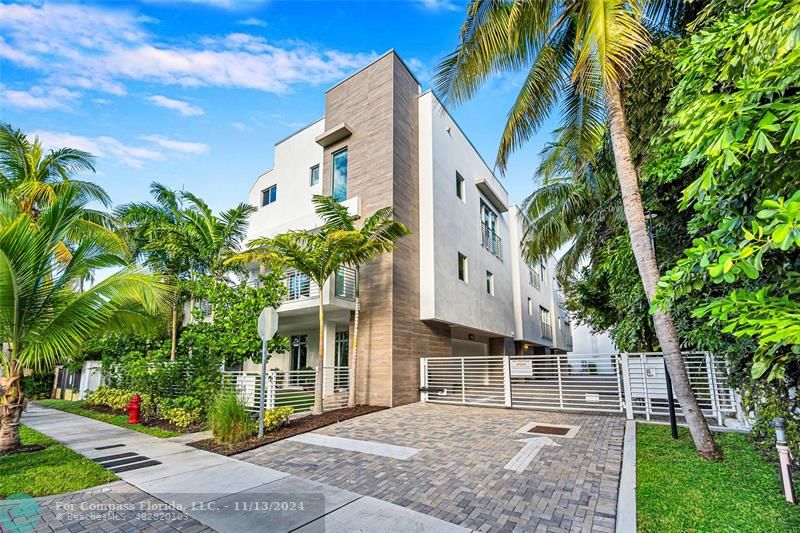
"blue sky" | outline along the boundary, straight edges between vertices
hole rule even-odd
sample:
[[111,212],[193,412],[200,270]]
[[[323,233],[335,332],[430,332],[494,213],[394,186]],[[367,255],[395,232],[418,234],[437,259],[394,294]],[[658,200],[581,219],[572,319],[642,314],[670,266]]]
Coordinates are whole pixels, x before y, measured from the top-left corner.
[[[150,0],[140,2],[50,2],[0,3],[0,119],[32,134],[37,134],[50,146],[70,146],[88,150],[98,155],[96,181],[105,187],[116,204],[148,198],[148,185],[155,180],[174,188],[185,188],[202,196],[214,209],[224,209],[244,200],[256,176],[271,167],[273,143],[323,115],[325,89],[392,47],[405,60],[427,89],[436,65],[455,45],[465,3],[454,0],[419,0],[324,2],[277,0]],[[487,161],[493,162],[508,108],[515,96],[522,75],[508,75],[491,80],[474,100],[450,111]],[[531,190],[537,155],[554,124],[546,124],[539,136],[513,157],[503,181],[513,201],[521,201]]]

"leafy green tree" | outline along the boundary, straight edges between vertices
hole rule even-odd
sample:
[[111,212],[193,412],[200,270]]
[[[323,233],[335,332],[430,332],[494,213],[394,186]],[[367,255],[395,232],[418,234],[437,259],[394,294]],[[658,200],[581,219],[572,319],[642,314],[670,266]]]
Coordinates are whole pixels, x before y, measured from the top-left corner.
[[358,343],[360,300],[360,266],[379,256],[393,250],[400,239],[410,234],[408,228],[393,218],[393,210],[390,206],[380,209],[364,220],[360,227],[356,226],[355,220],[347,208],[330,196],[315,195],[313,199],[317,214],[323,218],[326,227],[332,230],[357,231],[360,236],[359,242],[353,246],[352,254],[347,263],[355,269],[356,273],[354,327],[353,328],[353,356],[350,362],[350,380],[348,405],[352,407],[355,403],[356,376],[358,365]]
[[[469,98],[490,75],[530,66],[522,88],[510,111],[498,152],[497,164],[500,169],[505,168],[510,153],[526,142],[558,103],[562,102],[563,136],[572,137],[570,143],[584,161],[592,158],[605,123],[608,129],[629,237],[647,300],[655,298],[660,273],[649,237],[622,97],[621,88],[631,69],[649,47],[650,37],[643,18],[645,12],[664,20],[683,18],[684,3],[675,2],[624,2],[620,1],[532,2],[525,0],[470,0],[458,47],[442,63],[437,74],[439,92],[457,101]],[[665,307],[652,312],[654,325],[675,390],[698,452],[709,459],[719,454],[690,385],[672,316]]]
[[316,370],[315,397],[312,414],[320,414],[324,412],[323,397],[323,370],[325,362],[323,288],[325,284],[341,266],[349,264],[363,240],[359,231],[334,230],[324,227],[317,231],[290,231],[271,238],[259,238],[251,242],[248,249],[227,261],[243,264],[249,262],[258,262],[270,268],[277,266],[295,269],[309,277],[320,288],[318,305],[319,325],[319,359]]
[[[100,236],[74,231],[82,219],[86,201],[76,189],[67,189],[56,196],[35,218],[5,198],[0,198],[0,339],[8,343],[10,350],[2,354],[3,374],[0,378],[0,451],[8,451],[19,447],[19,419],[27,401],[19,385],[23,369],[44,370],[79,354],[86,338],[111,330],[147,330],[155,314],[170,306],[171,288],[154,276],[127,268],[125,259]],[[122,268],[79,294],[74,289],[78,281],[94,270],[105,267]],[[70,251],[68,257],[59,256],[62,245]]]
[[667,141],[673,150],[685,153],[683,168],[697,168],[697,176],[685,189],[681,206],[694,208],[689,227],[695,237],[682,259],[661,278],[658,305],[662,305],[691,296],[697,291],[723,293],[694,309],[695,317],[708,321],[725,333],[755,340],[758,347],[752,365],[752,378],[785,379],[787,370],[800,361],[800,306],[797,302],[800,295],[800,195],[797,178],[800,174],[800,52],[797,29],[800,25],[800,1],[760,0],[726,12],[715,22],[693,36],[677,62],[681,79],[671,96],[668,122],[671,134]]

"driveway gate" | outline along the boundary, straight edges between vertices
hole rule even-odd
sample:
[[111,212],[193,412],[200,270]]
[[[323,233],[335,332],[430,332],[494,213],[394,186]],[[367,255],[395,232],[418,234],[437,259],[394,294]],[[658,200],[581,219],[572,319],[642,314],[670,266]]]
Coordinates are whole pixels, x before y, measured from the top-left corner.
[[[568,354],[423,358],[421,364],[422,402],[524,408],[544,410],[567,410],[609,413],[625,413],[628,418],[666,416],[668,412],[665,375],[662,353],[606,353],[602,354]],[[690,380],[703,412],[721,423],[725,413],[738,414],[734,392],[725,385],[726,369],[724,363],[707,353],[686,353],[685,358]]]

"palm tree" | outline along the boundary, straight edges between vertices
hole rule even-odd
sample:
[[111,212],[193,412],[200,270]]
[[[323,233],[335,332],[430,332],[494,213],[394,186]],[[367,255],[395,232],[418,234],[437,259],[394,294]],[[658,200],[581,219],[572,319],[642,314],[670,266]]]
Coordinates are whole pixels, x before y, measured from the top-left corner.
[[562,286],[567,286],[571,277],[577,272],[584,260],[590,257],[596,246],[608,238],[619,234],[625,227],[618,186],[612,169],[606,168],[606,162],[602,156],[595,161],[583,161],[575,149],[574,143],[564,138],[545,146],[541,153],[542,161],[536,173],[543,184],[524,201],[523,238],[523,251],[529,264],[565,250],[557,262],[557,276]]
[[[45,153],[44,148],[38,137],[31,143],[22,131],[13,129],[9,124],[0,122],[0,193],[5,194],[17,205],[20,211],[31,216],[35,219],[38,212],[54,201],[64,188],[76,189],[81,199],[97,201],[106,207],[110,206],[110,199],[105,191],[95,183],[75,179],[76,174],[87,171],[94,172],[93,156],[89,153],[71,148],[62,148]],[[91,213],[97,216],[97,212],[89,210],[86,214]]]
[[330,196],[314,195],[313,200],[317,214],[323,218],[326,228],[351,232],[356,231],[360,234],[360,239],[347,263],[355,269],[356,273],[355,298],[355,307],[353,331],[353,356],[350,362],[349,393],[348,406],[353,407],[355,403],[355,390],[358,359],[358,335],[360,304],[360,266],[384,253],[394,250],[397,241],[411,233],[407,227],[393,219],[393,210],[390,206],[378,210],[364,221],[360,228],[356,227],[355,220],[347,208]]
[[[461,29],[459,46],[440,65],[436,76],[438,92],[457,102],[470,98],[491,74],[512,71],[530,65],[525,81],[510,111],[498,150],[497,165],[503,171],[511,152],[527,142],[560,100],[564,128],[577,137],[580,155],[590,158],[603,122],[608,126],[627,227],[642,283],[649,302],[655,296],[660,275],[647,231],[620,88],[632,67],[649,46],[650,36],[644,22],[644,11],[663,22],[683,18],[688,3],[579,0],[568,2],[533,2],[529,0],[471,0]],[[673,385],[698,452],[708,458],[718,457],[719,453],[691,388],[671,314],[666,310],[655,310],[651,316]]]
[[170,312],[170,330],[171,340],[170,361],[176,361],[179,310],[181,305],[180,286],[189,273],[190,252],[175,242],[185,242],[191,239],[175,238],[184,232],[181,201],[178,193],[158,183],[153,182],[150,187],[153,202],[133,203],[122,205],[115,212],[121,226],[121,231],[129,244],[134,259],[141,262],[147,268],[164,276],[176,289],[176,296],[173,300]]
[[[126,258],[118,254],[101,235],[74,231],[81,220],[85,203],[78,191],[67,189],[34,216],[22,210],[7,198],[0,198],[0,338],[9,345],[9,351],[2,353],[3,374],[0,378],[0,452],[16,449],[19,445],[19,420],[27,402],[21,388],[22,369],[45,370],[78,354],[86,338],[110,331],[146,330],[154,315],[169,305],[171,288],[152,275],[126,268]],[[108,267],[122,267],[114,273],[81,292],[75,290],[76,285],[94,270]],[[59,256],[62,243],[71,252],[66,259]]]
[[318,313],[319,317],[319,359],[316,370],[315,396],[312,414],[320,414],[324,413],[323,396],[323,372],[325,356],[324,339],[324,328],[323,287],[341,266],[349,263],[361,241],[362,237],[361,232],[331,229],[323,227],[318,231],[290,231],[271,238],[260,238],[252,241],[247,250],[228,259],[229,263],[235,262],[241,264],[252,262],[259,262],[268,266],[276,265],[295,269],[305,275],[319,287]]

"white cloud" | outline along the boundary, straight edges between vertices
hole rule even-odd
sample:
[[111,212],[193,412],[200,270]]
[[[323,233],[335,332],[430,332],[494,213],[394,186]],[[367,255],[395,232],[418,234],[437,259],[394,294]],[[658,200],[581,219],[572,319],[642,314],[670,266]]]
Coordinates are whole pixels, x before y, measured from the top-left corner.
[[146,136],[140,137],[161,147],[172,151],[189,154],[199,155],[207,152],[209,148],[206,144],[194,142],[180,141],[172,139],[159,135],[148,135]]
[[457,11],[461,9],[461,6],[456,2],[452,0],[417,0],[417,2],[427,9],[439,11]]
[[241,25],[259,27],[267,27],[269,23],[261,19],[254,17],[249,17],[238,22]]
[[[0,4],[0,57],[22,67],[39,70],[44,82],[69,88],[123,95],[130,80],[188,87],[218,87],[241,88],[277,93],[288,92],[294,85],[328,83],[339,79],[373,59],[375,54],[356,54],[324,49],[302,42],[271,43],[261,37],[245,33],[234,33],[223,36],[201,36],[183,41],[164,41],[149,31],[152,21],[125,10],[113,10],[90,6],[46,2],[40,5]],[[230,0],[214,0],[215,5],[232,5]]]
[[159,4],[178,4],[182,3],[187,4],[202,5],[225,9],[245,9],[265,2],[268,0],[144,0],[148,3]]
[[233,128],[239,131],[249,131],[253,128],[241,122],[234,122],[230,124]]
[[48,87],[34,86],[28,91],[22,91],[9,89],[0,84],[0,99],[5,106],[22,109],[39,110],[48,110],[57,109],[66,110],[70,108],[69,104],[75,100],[80,94],[62,87]]
[[184,116],[192,116],[203,115],[204,113],[203,109],[199,107],[184,101],[170,98],[160,95],[155,95],[148,97],[148,100],[158,106],[177,111]]
[[99,158],[115,158],[127,165],[138,168],[142,167],[145,160],[161,160],[165,159],[164,155],[159,151],[144,147],[127,145],[113,137],[108,136],[90,137],[81,136],[63,132],[45,131],[34,131],[30,135],[39,137],[46,148],[51,149],[66,147],[75,148],[89,152]]

